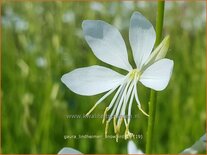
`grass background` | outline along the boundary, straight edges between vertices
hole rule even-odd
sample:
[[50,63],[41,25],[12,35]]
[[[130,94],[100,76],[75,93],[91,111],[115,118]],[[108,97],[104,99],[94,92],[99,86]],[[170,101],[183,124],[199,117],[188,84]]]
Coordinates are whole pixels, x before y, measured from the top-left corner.
[[[131,51],[128,39],[128,27],[131,14],[135,11],[139,11],[155,25],[156,15],[156,2],[150,2],[83,2],[3,2],[2,9],[1,23],[2,29],[2,104],[1,116],[2,122],[2,153],[56,153],[63,147],[72,147],[77,149],[84,153],[127,153],[127,141],[120,139],[118,143],[113,139],[64,139],[64,135],[104,135],[104,126],[99,119],[67,119],[65,115],[80,114],[85,114],[102,95],[87,97],[77,95],[70,91],[61,83],[60,79],[63,74],[79,67],[88,66],[96,64],[101,65],[108,66],[118,71],[117,69],[103,63],[95,57],[83,37],[81,26],[83,20],[88,19],[98,19],[103,20],[116,26],[120,30],[127,45],[129,53],[130,61],[132,61]],[[174,68],[171,80],[167,88],[163,91],[158,93],[157,111],[155,132],[153,145],[155,153],[178,153],[195,142],[199,137],[205,133],[206,121],[206,39],[206,34],[205,30],[206,22],[205,2],[176,2],[168,1],[166,3],[163,36],[169,34],[171,38],[170,48],[167,57],[174,60]],[[143,150],[145,149],[146,138],[147,118],[138,111],[134,103],[132,111],[133,115],[137,115],[137,119],[132,119],[130,128],[133,133],[144,136],[143,138],[133,139],[137,146]],[[140,85],[139,86],[140,91],[139,96],[145,111],[148,111],[149,90]],[[111,97],[97,107],[93,114],[102,114]],[[113,135],[113,128],[111,123],[109,133]]]

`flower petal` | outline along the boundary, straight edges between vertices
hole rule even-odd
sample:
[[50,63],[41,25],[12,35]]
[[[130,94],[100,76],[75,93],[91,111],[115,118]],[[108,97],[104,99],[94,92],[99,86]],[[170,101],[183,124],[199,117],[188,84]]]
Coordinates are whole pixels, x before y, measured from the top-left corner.
[[206,134],[203,135],[203,136],[190,147],[181,152],[180,154],[199,154],[206,151]]
[[166,59],[161,59],[150,66],[143,72],[140,78],[140,82],[147,87],[151,88],[158,91],[165,89],[168,84],[169,81],[172,73],[173,65],[174,64],[172,60]]
[[132,69],[131,65],[129,64],[127,51],[126,48],[125,43],[120,33],[116,28],[109,24],[103,21],[99,20],[84,20],[82,24],[84,35],[87,42],[91,48],[96,57],[105,62],[109,64],[129,71],[130,70]]
[[65,147],[59,151],[58,154],[83,154],[81,152],[72,148],[66,147]]
[[99,66],[90,66],[92,67],[87,67],[76,69],[62,76],[61,81],[72,91],[78,94],[87,96],[94,95],[107,91],[119,85],[125,78],[125,76],[118,73],[112,70],[105,67]]
[[128,148],[128,154],[144,154],[141,150],[136,147],[135,143],[131,140],[128,142],[127,150]]
[[132,16],[130,22],[129,35],[129,39],[133,53],[134,60],[139,70],[140,69],[141,71],[142,66],[148,58],[153,48],[155,42],[156,36],[155,31],[152,24],[142,15],[138,12],[134,12]]

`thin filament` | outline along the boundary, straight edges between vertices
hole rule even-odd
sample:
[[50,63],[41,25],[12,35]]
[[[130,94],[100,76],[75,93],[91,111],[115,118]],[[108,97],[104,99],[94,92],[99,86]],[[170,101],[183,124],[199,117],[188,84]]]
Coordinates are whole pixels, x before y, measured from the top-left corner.
[[[125,113],[127,104],[131,93],[133,88],[133,85],[134,81],[131,81],[130,85],[127,91],[127,93],[124,98],[124,105],[123,103],[120,115],[122,117],[124,117],[125,125],[126,123],[126,118]],[[119,117],[118,124],[120,123],[120,119]]]
[[113,115],[114,115],[115,111],[116,110],[120,100],[123,95],[124,89],[125,91],[126,84],[127,83],[125,83],[122,88],[120,93],[119,94],[119,95],[116,101],[113,109],[108,119],[109,122],[111,120]]
[[109,91],[95,103],[95,104],[89,111],[86,115],[87,116],[95,109],[98,104],[99,104],[112,93],[116,90],[115,89],[120,85],[117,86]]
[[128,125],[130,123],[131,111],[133,101],[134,97],[134,93],[133,93],[135,88],[136,82],[136,80],[134,80],[134,85],[132,93],[130,99],[128,109]]
[[117,109],[116,112],[115,116],[117,116],[117,118],[120,112],[121,107],[123,103],[124,98],[127,92],[127,90],[131,82],[131,79],[130,79],[127,84],[124,91],[120,101]]
[[137,93],[137,88],[135,84],[135,87],[134,92],[136,101],[138,105],[139,110],[145,115],[148,117],[150,116],[141,108],[141,106],[140,101],[139,101]]

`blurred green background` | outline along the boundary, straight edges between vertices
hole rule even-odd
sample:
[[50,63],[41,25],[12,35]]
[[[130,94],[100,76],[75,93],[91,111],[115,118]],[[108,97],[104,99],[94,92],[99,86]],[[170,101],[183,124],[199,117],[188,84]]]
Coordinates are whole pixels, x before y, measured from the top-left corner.
[[[95,57],[83,37],[81,26],[83,20],[88,19],[98,19],[103,20],[115,26],[120,30],[127,45],[129,53],[131,52],[128,39],[128,29],[130,17],[135,10],[140,12],[155,25],[156,15],[156,2],[150,2],[65,2],[7,2],[5,1],[2,6],[2,15],[1,19],[2,29],[2,133],[2,153],[57,153],[62,147],[72,147],[77,149],[84,153],[127,153],[127,141],[120,138],[118,143],[113,139],[106,139],[102,138],[92,139],[64,139],[64,135],[104,135],[104,126],[101,119],[69,119],[65,116],[75,114],[85,114],[103,94],[95,96],[89,97],[80,96],[70,91],[66,86],[61,83],[60,79],[63,74],[79,67],[88,66],[97,64],[107,66],[116,69],[103,63]],[[190,146],[205,133],[206,119],[206,36],[205,28],[206,24],[206,15],[205,1],[201,2],[171,2],[166,2],[163,36],[169,34],[171,38],[170,48],[167,57],[174,60],[174,68],[171,80],[167,88],[163,91],[158,93],[158,97],[156,123],[153,147],[155,153],[177,153]],[[134,103],[132,114],[138,116],[136,119],[132,119],[130,126],[131,132],[144,136],[138,139],[133,139],[137,146],[143,150],[145,149],[146,138],[147,118],[138,110]],[[148,111],[149,90],[139,84],[139,96],[145,111]],[[93,114],[102,114],[104,110],[111,98],[110,97],[96,108]],[[109,130],[109,134],[113,134],[113,127],[111,123]]]

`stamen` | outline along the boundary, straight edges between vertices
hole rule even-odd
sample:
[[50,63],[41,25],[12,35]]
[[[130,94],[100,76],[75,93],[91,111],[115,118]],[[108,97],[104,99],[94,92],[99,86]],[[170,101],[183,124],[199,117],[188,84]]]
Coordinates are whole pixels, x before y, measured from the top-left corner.
[[89,111],[86,115],[87,116],[95,109],[98,104],[95,104]]
[[122,89],[124,85],[124,82],[119,88],[116,93],[108,107],[109,107],[110,110],[111,108],[112,107],[114,103],[117,98],[117,97]]
[[134,138],[134,134],[129,131],[129,125],[126,126],[125,135],[125,140]]
[[134,92],[135,97],[135,101],[136,100],[139,107],[141,106],[138,98],[137,91],[137,87],[135,83],[133,94]]
[[116,142],[118,142],[119,134],[117,132],[116,137]]
[[117,126],[116,124],[116,119],[114,119],[114,128],[116,132],[115,131],[116,137],[116,142],[118,142],[119,134],[121,125],[123,121],[123,117],[119,118],[117,125],[118,124]]
[[123,95],[124,90],[126,86],[126,83],[125,83],[122,88],[120,93],[119,94],[119,95],[116,101],[113,109],[108,119],[109,122],[111,119],[112,119],[115,112],[119,103],[121,98]]
[[[131,111],[132,104],[134,99],[134,93],[133,93],[135,88],[134,88],[130,98],[128,109],[128,125],[130,123]],[[136,83],[136,81],[133,82],[135,83],[134,86]]]
[[148,117],[150,116],[141,108],[141,106],[140,101],[139,101],[137,93],[137,88],[135,84],[135,86],[134,93],[136,101],[138,105],[139,110],[145,115]]
[[114,92],[114,90],[119,86],[116,86],[116,87],[112,89],[108,92],[95,103],[95,104],[89,111],[86,115],[87,116],[94,110],[99,103],[100,103],[107,97],[112,93]]
[[107,106],[104,112],[102,123],[104,124],[105,120],[107,116],[106,116],[109,109]]
[[116,130],[118,134],[120,132],[120,128],[123,121],[123,117],[121,116],[118,121],[117,125],[116,129],[117,128]]
[[127,91],[127,93],[125,97],[124,98],[124,103],[121,110],[121,114],[119,115],[126,117],[125,115],[126,109],[126,107],[128,103],[128,101],[132,91],[134,83],[134,81],[131,81],[129,88]]
[[142,108],[138,106],[139,110],[146,116],[149,117],[149,116]]
[[120,110],[122,106],[123,102],[123,98],[124,99],[127,92],[129,86],[131,82],[131,79],[130,79],[127,84],[125,88],[124,87],[124,91],[120,101],[118,107],[116,111],[116,114],[114,115],[118,116],[120,114]]
[[[115,111],[121,98],[123,95],[124,90],[125,90],[126,85],[125,81],[126,81],[125,79],[124,83],[122,83],[115,95],[112,100],[110,104],[105,110],[103,119],[102,123],[104,123],[106,118],[106,115],[107,113],[114,104],[115,100],[116,102],[114,108],[112,111],[112,112],[106,123],[107,123],[106,125],[105,132],[105,136],[107,135],[108,125],[113,115],[113,114]],[[114,132],[117,133],[116,117],[114,117]],[[118,100],[117,98],[118,96]]]
[[127,126],[127,122],[125,117],[124,120],[125,126]]
[[114,133],[117,133],[117,129],[116,131],[117,128],[116,123],[116,117],[115,115],[113,121],[114,129]]
[[[148,117],[150,116],[141,108],[141,106],[137,93],[137,83],[139,79],[140,74],[139,70],[135,69],[128,73],[124,80],[117,86],[109,91],[96,102],[95,104],[89,111],[86,115],[87,116],[95,109],[98,104],[99,104],[107,97],[111,94],[118,88],[118,89],[110,103],[106,108],[104,112],[103,117],[102,124],[106,121],[105,132],[105,137],[107,137],[109,124],[112,118],[113,118],[114,133],[116,134],[116,142],[118,142],[119,134],[123,120],[124,122],[126,127],[125,132],[125,139],[130,139],[134,137],[134,134],[129,131],[129,126],[131,118],[131,111],[132,105],[134,98],[135,98],[138,107],[141,112]],[[107,113],[113,106],[113,109],[109,117],[107,117]],[[128,107],[128,118],[127,120],[125,114]]]
[[105,139],[107,137],[108,129],[109,122],[107,121],[106,120],[105,132]]

